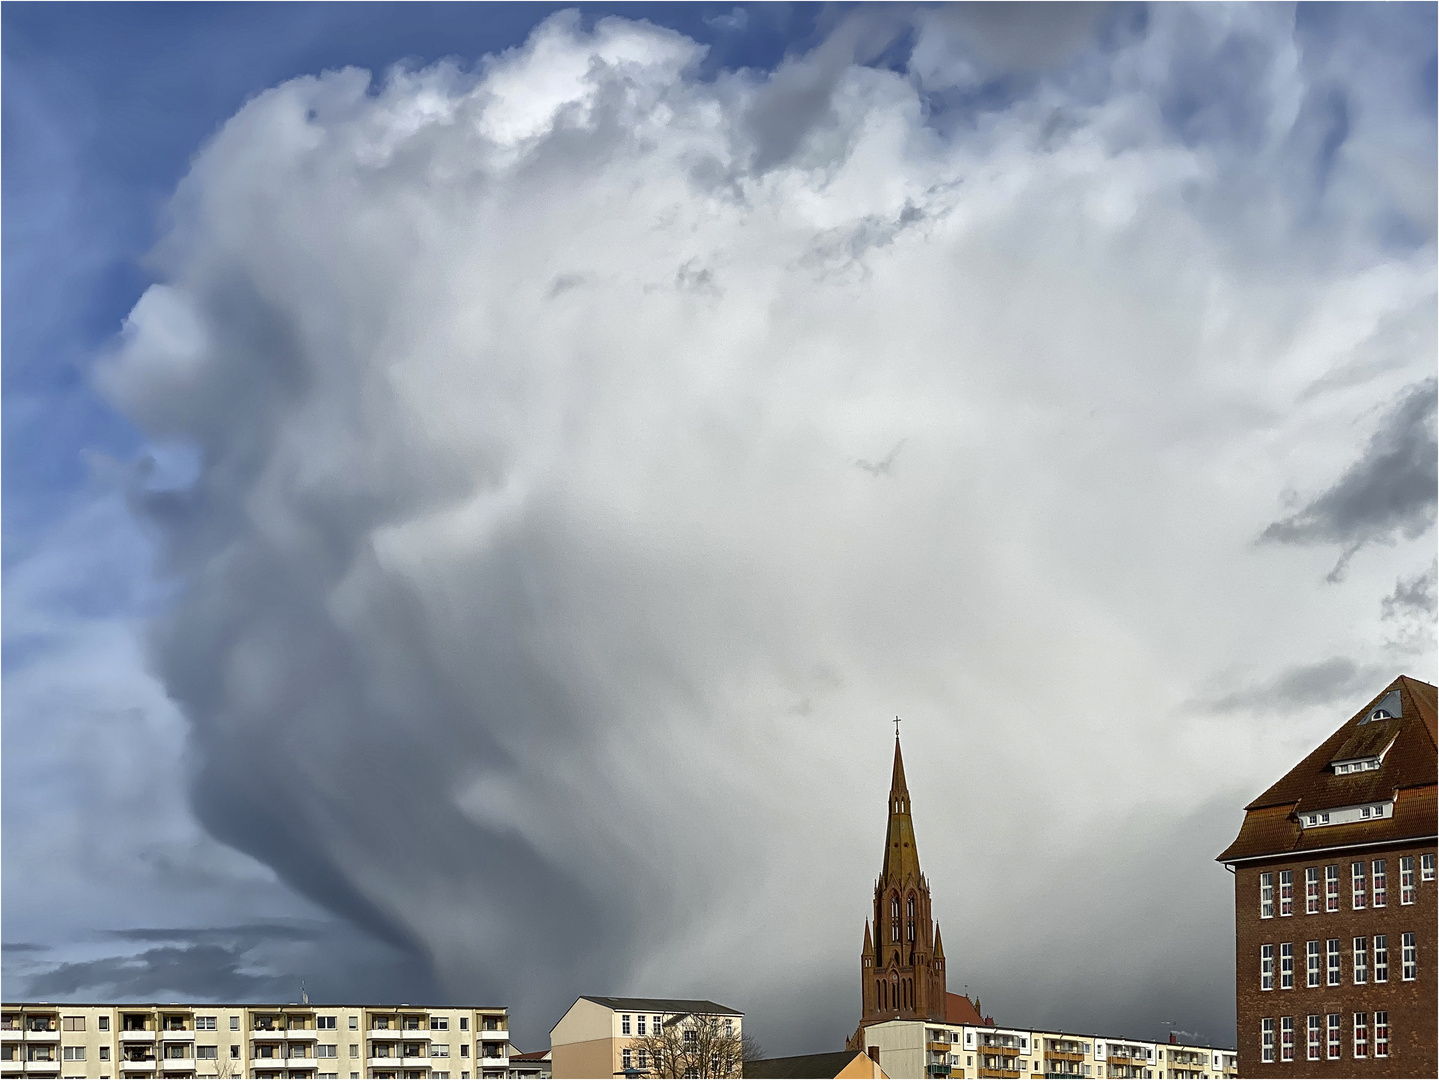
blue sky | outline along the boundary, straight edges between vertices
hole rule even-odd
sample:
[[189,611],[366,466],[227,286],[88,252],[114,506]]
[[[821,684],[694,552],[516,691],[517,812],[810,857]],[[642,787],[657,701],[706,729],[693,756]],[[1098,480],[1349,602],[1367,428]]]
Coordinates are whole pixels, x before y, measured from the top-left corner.
[[[1003,1020],[1156,1035],[1159,1011],[1218,1042],[1233,1037],[1226,875],[1209,860],[1232,836],[1240,806],[1400,671],[1433,679],[1435,10],[1432,5],[949,7],[654,5],[564,5],[9,5],[3,7],[5,975],[35,996],[288,996],[301,976],[319,997],[503,998],[532,1043],[575,992],[703,995],[768,1012],[761,1036],[773,1051],[825,1050],[847,1033],[860,928],[881,835],[888,716],[905,714],[911,791],[952,969]],[[1183,856],[1168,886],[1115,894],[1072,861],[1096,821],[1136,858]],[[740,963],[766,913],[760,893],[811,915],[785,932],[786,977],[758,988]],[[1189,760],[1188,780],[1097,793],[1026,747],[1153,778]],[[549,930],[574,972],[557,981],[551,952],[510,942],[511,927]],[[997,882],[1014,850],[1032,859],[1034,889]],[[1077,917],[1092,928],[1084,944],[1057,933]]]

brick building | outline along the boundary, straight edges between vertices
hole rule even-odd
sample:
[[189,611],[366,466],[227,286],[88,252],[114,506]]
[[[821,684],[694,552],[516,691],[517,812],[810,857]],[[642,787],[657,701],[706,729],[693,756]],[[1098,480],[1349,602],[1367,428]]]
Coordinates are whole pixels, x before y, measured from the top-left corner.
[[1436,1076],[1436,853],[1436,687],[1402,675],[1250,805],[1236,840],[1219,857],[1235,874],[1236,978],[1239,1068],[1244,1076]]

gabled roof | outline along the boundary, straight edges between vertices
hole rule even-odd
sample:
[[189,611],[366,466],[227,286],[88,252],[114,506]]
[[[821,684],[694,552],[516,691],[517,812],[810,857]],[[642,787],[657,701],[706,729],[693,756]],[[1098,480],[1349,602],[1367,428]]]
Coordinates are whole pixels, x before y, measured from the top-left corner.
[[[979,1011],[976,1003],[963,994],[947,992],[946,997],[946,1009],[945,1022],[952,1024],[964,1024],[978,1026],[985,1026],[986,1020]],[[988,1022],[992,1024],[992,1017]]]
[[743,1077],[748,1078],[766,1078],[770,1080],[811,1080],[836,1077],[857,1058],[864,1058],[865,1054],[852,1050],[845,1051],[746,1061],[743,1066]]
[[581,999],[593,1002],[615,1011],[629,1010],[668,1013],[685,1013],[705,1015],[744,1016],[742,1012],[709,1000],[612,997],[581,995]]
[[[1436,767],[1436,687],[1401,675],[1276,783],[1248,805],[1245,820],[1235,841],[1216,859],[1229,862],[1289,853],[1435,836],[1435,794],[1439,771]],[[1393,817],[1301,830],[1298,815],[1393,799]],[[1382,755],[1380,768],[1342,774],[1334,770],[1333,763]]]

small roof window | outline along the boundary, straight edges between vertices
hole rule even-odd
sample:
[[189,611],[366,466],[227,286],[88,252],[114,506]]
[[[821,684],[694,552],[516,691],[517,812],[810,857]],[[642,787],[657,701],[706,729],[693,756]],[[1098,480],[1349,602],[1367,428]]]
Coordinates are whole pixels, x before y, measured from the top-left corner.
[[1371,722],[1391,719],[1402,716],[1402,709],[1400,695],[1397,687],[1386,694],[1360,723],[1363,724]]

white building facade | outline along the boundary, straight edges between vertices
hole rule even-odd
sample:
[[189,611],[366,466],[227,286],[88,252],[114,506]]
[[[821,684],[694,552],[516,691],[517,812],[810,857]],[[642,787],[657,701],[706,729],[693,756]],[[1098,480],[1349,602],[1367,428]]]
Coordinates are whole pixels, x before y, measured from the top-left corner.
[[508,1011],[500,1008],[288,1004],[266,1005],[122,1005],[19,1003],[0,1006],[0,1078],[41,1077],[110,1080],[149,1078],[231,1078],[330,1080],[478,1080],[508,1076]]

